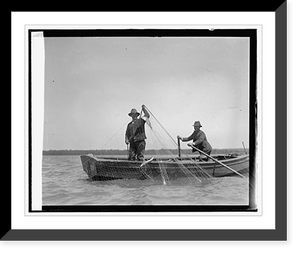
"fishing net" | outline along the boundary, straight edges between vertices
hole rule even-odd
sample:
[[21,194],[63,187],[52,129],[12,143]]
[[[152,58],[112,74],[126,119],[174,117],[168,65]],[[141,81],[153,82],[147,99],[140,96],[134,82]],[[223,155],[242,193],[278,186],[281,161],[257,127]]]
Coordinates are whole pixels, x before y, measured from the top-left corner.
[[159,167],[163,184],[172,185],[173,180],[174,181],[178,179],[172,175],[172,171],[169,164],[167,163],[165,159],[168,158],[175,164],[174,167],[180,172],[179,175],[186,178],[190,183],[197,183],[202,182],[203,179],[207,180],[213,177],[205,171],[199,164],[196,158],[186,153],[180,152],[181,156],[178,156],[178,143],[174,139],[158,120],[148,108],[147,109],[151,116],[151,121],[149,118],[147,121],[149,138],[149,142],[151,143],[154,148],[154,151],[159,163]]
[[136,180],[147,180],[155,183],[167,185],[178,184],[182,181],[187,181],[190,183],[201,183],[204,178],[206,180],[212,177],[203,170],[203,169],[192,160],[189,162],[183,161],[176,158],[169,159],[161,158],[156,158],[155,154],[151,159],[146,159],[145,164],[138,161],[129,161],[122,159],[111,158],[107,157],[97,156],[91,154],[87,155],[81,156],[83,168],[91,180],[115,180],[119,179]]
[[[177,184],[179,179],[183,179],[189,183],[200,183],[204,180],[208,180],[212,178],[201,166],[197,160],[189,154],[181,153],[180,158],[178,155],[178,144],[148,108],[146,108],[151,117],[147,121],[146,131],[147,139],[147,143],[144,161],[128,161],[125,155],[120,156],[116,155],[112,156],[103,154],[103,149],[99,150],[96,155],[82,156],[81,158],[84,171],[88,174],[89,178],[93,180],[106,180],[129,179],[149,181],[153,183],[168,185]],[[103,147],[115,138],[121,138],[124,140],[124,124],[105,144]]]

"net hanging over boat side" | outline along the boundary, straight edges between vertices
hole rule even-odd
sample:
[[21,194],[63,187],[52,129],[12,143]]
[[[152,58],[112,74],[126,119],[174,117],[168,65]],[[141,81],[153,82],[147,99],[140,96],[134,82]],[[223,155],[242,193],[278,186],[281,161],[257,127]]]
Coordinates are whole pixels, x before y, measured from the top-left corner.
[[[147,123],[150,128],[148,128],[151,136],[150,140],[151,140],[153,147],[161,147],[159,148],[154,148],[154,150],[158,159],[161,176],[163,183],[168,185],[172,185],[172,180],[176,180],[176,176],[174,177],[172,169],[169,162],[163,159],[164,157],[169,159],[172,163],[176,165],[175,167],[180,170],[191,183],[196,182],[202,182],[203,179],[207,180],[212,178],[195,160],[186,154],[182,154],[182,156],[180,159],[173,151],[177,151],[178,147],[177,143],[163,126],[157,119],[149,109],[147,108],[148,111],[152,117],[151,121],[148,119]],[[160,161],[159,158],[163,158]]]

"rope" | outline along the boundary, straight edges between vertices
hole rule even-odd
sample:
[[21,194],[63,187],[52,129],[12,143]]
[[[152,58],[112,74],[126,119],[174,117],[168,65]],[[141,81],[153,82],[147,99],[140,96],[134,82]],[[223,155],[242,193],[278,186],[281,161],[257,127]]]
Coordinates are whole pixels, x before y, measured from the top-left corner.
[[126,121],[113,135],[100,149],[100,150],[104,148],[117,134],[127,123],[128,122],[126,119]]
[[147,110],[157,122],[166,133],[174,143],[177,148],[178,144],[177,143],[167,131],[157,119],[149,109],[145,106],[145,107]]
[[[102,150],[117,134],[125,125],[128,121],[126,119],[126,122],[115,132],[111,138],[109,138],[109,140],[98,150]],[[85,162],[84,161],[83,165],[87,163],[92,158],[90,158]],[[96,154],[95,155],[95,156],[100,155],[100,151]],[[128,144],[127,146],[127,155],[128,153]]]

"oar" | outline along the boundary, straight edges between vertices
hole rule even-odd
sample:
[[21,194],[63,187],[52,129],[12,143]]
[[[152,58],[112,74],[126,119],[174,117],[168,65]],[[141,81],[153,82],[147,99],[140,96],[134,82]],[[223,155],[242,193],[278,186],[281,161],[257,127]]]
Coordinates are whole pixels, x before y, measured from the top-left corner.
[[247,181],[248,180],[244,177],[246,176],[244,176],[238,172],[234,170],[228,166],[221,162],[209,155],[202,151],[196,147],[190,144],[187,145],[193,148],[198,151],[204,155],[208,157],[214,161],[225,167],[231,171],[242,177]]

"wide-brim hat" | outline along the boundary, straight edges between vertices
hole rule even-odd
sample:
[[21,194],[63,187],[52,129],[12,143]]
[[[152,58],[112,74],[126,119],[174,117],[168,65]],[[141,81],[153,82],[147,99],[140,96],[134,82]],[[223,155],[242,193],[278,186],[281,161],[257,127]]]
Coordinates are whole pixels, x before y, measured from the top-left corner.
[[202,127],[202,126],[200,122],[201,121],[195,121],[195,124],[194,122],[193,126]]
[[130,116],[134,115],[135,114],[140,115],[140,114],[134,107],[132,110],[131,108],[131,112],[127,114]]

